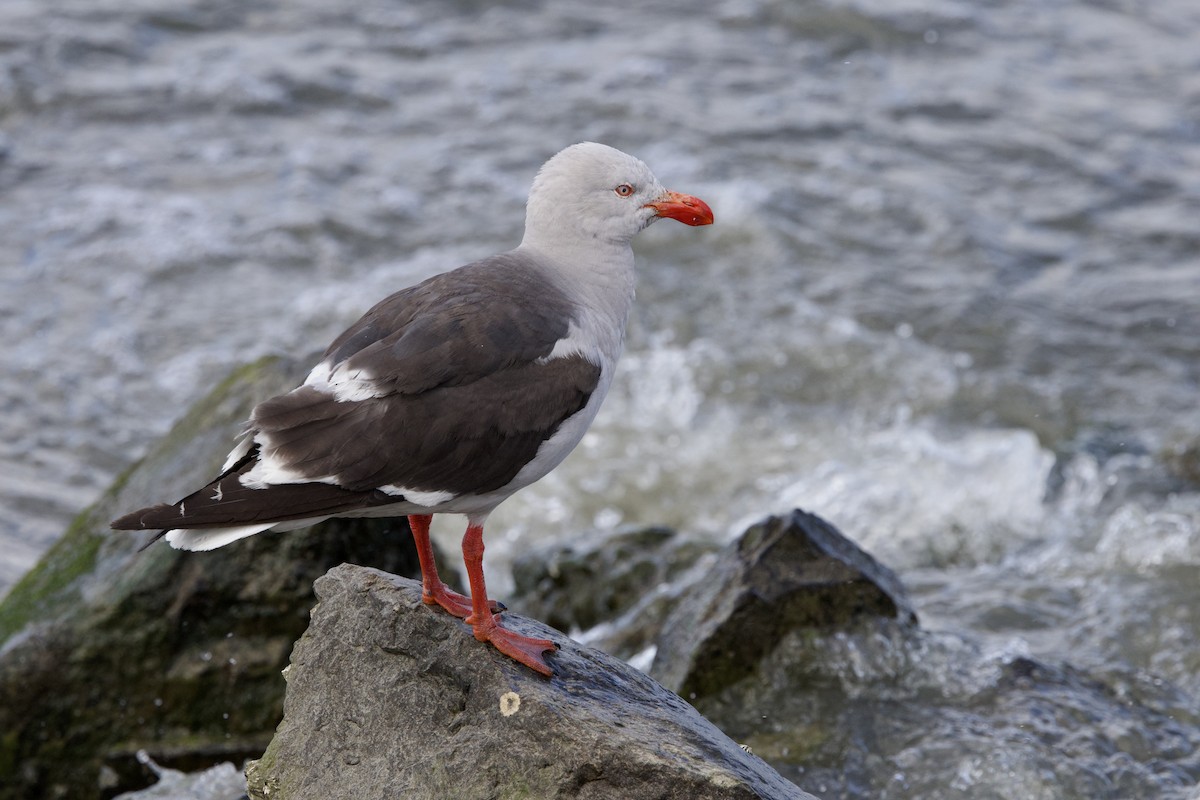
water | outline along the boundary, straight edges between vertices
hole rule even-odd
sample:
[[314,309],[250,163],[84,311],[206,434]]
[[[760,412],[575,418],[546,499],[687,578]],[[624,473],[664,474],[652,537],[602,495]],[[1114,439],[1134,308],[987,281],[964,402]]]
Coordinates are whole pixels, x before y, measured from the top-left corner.
[[[646,521],[724,540],[763,513],[799,505],[827,517],[902,574],[927,628],[986,651],[1165,681],[1189,698],[1200,696],[1200,403],[1200,9],[1187,0],[1142,4],[1111,2],[716,2],[639,4],[636,11],[597,7],[433,3],[332,8],[323,3],[7,3],[0,5],[0,329],[4,342],[0,429],[0,590],[14,582],[75,514],[233,365],[268,353],[315,352],[378,298],[427,275],[516,244],[532,171],[560,146],[591,138],[642,156],[667,186],[702,196],[716,211],[717,225],[699,230],[662,222],[639,238],[639,299],[619,377],[592,432],[560,471],[500,507],[489,530],[489,567],[499,588],[513,549],[577,530]],[[1078,796],[1014,768],[962,779],[961,795],[1011,779],[1008,796]],[[1179,780],[1150,769],[1137,785],[1170,796]],[[915,768],[940,754],[934,748],[908,754]],[[439,520],[441,538],[457,538],[459,521]],[[1067,765],[1104,772],[1089,754]]]

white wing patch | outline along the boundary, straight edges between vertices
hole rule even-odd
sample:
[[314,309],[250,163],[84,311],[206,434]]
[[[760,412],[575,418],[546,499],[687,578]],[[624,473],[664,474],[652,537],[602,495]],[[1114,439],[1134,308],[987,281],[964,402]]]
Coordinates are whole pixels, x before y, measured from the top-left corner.
[[309,373],[304,384],[324,393],[332,395],[337,402],[353,402],[375,398],[385,395],[386,391],[366,370],[348,368],[344,364],[332,369],[328,362],[321,362]]
[[239,476],[239,483],[246,488],[255,489],[265,489],[272,485],[316,482],[339,485],[335,476],[325,476],[311,477],[295,470],[278,458],[273,452],[269,438],[266,434],[260,432],[254,435],[254,440],[260,447],[258,460],[250,470]]
[[595,350],[595,343],[586,340],[580,328],[572,321],[569,326],[567,336],[558,340],[549,354],[535,360],[537,364],[545,364],[551,361],[576,355],[582,355],[587,356]]
[[252,437],[247,433],[239,442],[229,454],[224,464],[221,469],[221,472],[225,472],[232,468],[236,463],[246,456],[249,452],[253,443]]
[[311,483],[315,482],[339,485],[335,477],[331,476],[310,477],[291,469],[270,456],[260,456],[260,459],[251,470],[238,477],[242,486],[252,489],[265,489],[272,485],[288,484]]
[[410,489],[393,485],[385,485],[377,488],[386,494],[394,496],[402,496],[406,500],[417,505],[428,508],[432,508],[448,502],[457,496],[452,492],[446,491],[424,491]]

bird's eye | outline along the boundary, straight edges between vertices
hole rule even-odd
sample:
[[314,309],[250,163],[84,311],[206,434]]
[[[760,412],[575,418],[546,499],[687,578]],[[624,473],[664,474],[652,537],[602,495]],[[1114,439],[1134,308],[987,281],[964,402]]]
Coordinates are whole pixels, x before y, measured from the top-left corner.
[[615,188],[615,192],[622,197],[628,197],[632,195],[635,190],[633,186],[629,184],[621,184]]

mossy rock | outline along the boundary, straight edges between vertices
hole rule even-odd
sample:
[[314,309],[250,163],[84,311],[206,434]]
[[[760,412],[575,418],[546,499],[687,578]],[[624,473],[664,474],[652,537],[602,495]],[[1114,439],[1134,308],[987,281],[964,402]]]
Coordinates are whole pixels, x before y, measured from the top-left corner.
[[110,531],[107,521],[125,511],[180,496],[214,472],[255,402],[295,385],[304,374],[294,363],[269,358],[237,370],[188,413],[142,462],[121,476],[97,503],[83,513],[0,605],[0,799],[69,797],[89,800],[144,786],[150,781],[134,754],[144,748],[162,765],[192,770],[225,760],[240,761],[263,753],[281,716],[284,682],[279,673],[286,665],[294,642],[307,628],[313,581],[338,563],[351,562],[409,575],[420,574],[409,533],[403,520],[333,520],[303,531],[257,536],[210,553],[185,553],[159,543],[137,552],[153,534]]

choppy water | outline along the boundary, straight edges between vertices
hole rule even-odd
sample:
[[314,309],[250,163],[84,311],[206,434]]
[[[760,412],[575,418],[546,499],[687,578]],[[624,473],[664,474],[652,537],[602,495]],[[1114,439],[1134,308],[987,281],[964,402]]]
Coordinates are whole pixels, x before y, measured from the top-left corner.
[[[637,4],[636,11],[578,4],[390,4],[139,2],[8,3],[0,4],[0,454],[0,590],[9,585],[100,490],[232,365],[267,353],[316,351],[379,297],[430,274],[516,244],[532,171],[560,146],[590,138],[639,154],[667,185],[709,200],[719,224],[699,231],[663,222],[639,238],[639,301],[620,375],[593,431],[562,469],[502,507],[491,526],[491,570],[502,570],[514,547],[585,528],[651,521],[722,539],[764,512],[800,505],[830,519],[905,577],[925,625],[1004,658],[1019,654],[1165,682],[1200,698],[1200,103],[1200,7],[1192,2],[775,2],[740,0]],[[1087,797],[1067,780],[965,772],[958,796]],[[1184,756],[1139,773],[1139,790],[1176,797],[1197,773]],[[1105,771],[1092,755],[1079,755],[1079,771]]]

